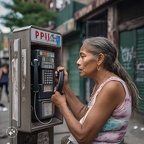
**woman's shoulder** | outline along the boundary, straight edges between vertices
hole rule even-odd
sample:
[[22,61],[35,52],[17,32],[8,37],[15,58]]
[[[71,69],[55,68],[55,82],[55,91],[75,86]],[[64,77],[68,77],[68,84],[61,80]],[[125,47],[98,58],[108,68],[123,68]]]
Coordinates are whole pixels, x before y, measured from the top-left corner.
[[120,92],[122,92],[120,91],[124,89],[123,84],[119,81],[109,81],[106,83],[105,84],[103,88],[103,90],[107,91],[108,92],[112,92],[114,95],[114,91],[117,95],[119,91]]
[[113,77],[109,77],[103,84],[103,87],[107,88],[109,90],[118,90],[120,88],[121,89],[122,88],[123,90],[123,84],[125,83],[122,79],[118,77],[112,76]]
[[106,80],[103,84],[103,86],[100,91],[99,94],[98,98],[99,97],[109,100],[110,99],[114,102],[115,100],[118,105],[119,103],[119,101],[123,101],[125,97],[126,93],[125,95],[125,90],[123,84],[121,83],[125,83],[118,77],[110,77],[110,78]]

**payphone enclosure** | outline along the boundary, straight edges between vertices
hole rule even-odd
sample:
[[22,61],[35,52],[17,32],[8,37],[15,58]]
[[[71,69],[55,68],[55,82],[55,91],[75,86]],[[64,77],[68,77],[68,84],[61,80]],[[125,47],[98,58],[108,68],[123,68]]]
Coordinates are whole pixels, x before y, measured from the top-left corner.
[[19,131],[26,132],[32,132],[50,127],[64,123],[63,122],[63,118],[58,108],[53,105],[50,99],[55,87],[54,72],[59,65],[60,67],[62,60],[62,38],[61,34],[56,32],[47,30],[43,28],[38,27],[31,25],[31,26],[15,29],[12,36],[13,36],[10,48],[10,83],[11,105],[11,109],[10,113],[11,121],[11,126],[17,127]]

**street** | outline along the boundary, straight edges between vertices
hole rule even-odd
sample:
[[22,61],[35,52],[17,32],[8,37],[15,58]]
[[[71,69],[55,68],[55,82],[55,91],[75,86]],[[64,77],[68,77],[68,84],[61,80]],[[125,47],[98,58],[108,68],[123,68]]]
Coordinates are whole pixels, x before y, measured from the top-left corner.
[[[144,144],[144,115],[140,114],[136,114],[135,116],[131,118],[126,135],[125,134],[124,144]],[[59,125],[54,127],[54,144],[60,144],[60,141],[62,137],[70,134],[65,122],[64,121],[63,125]],[[6,130],[9,126],[9,110],[5,112],[4,111],[0,111],[0,136],[1,134],[1,133],[6,131]],[[9,107],[9,103],[7,102],[7,98],[5,94],[5,93],[3,88],[2,95],[2,102],[8,107]],[[9,139],[8,137],[6,138],[1,138],[0,140],[0,144],[11,144],[9,143]]]

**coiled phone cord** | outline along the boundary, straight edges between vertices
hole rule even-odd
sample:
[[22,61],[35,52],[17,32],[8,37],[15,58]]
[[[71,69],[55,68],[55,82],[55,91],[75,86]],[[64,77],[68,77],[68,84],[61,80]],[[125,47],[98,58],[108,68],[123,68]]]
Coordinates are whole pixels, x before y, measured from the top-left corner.
[[36,111],[36,92],[34,92],[34,112],[35,116],[39,123],[44,124],[42,125],[47,125],[51,123],[52,122],[52,118],[46,123],[42,122],[38,117]]

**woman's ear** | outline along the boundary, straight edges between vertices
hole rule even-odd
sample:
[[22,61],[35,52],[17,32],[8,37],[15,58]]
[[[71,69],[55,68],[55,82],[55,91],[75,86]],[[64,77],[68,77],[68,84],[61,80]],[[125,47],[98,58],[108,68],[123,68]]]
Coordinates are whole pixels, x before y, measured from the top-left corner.
[[103,53],[99,53],[97,57],[98,63],[100,66],[104,61],[104,54]]

